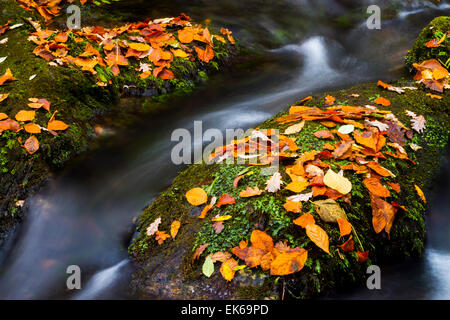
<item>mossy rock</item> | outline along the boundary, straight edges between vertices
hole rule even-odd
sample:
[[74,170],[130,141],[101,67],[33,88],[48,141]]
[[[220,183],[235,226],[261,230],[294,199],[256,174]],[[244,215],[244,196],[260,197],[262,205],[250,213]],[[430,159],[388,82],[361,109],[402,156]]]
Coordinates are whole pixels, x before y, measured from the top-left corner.
[[[69,129],[54,136],[45,131],[37,136],[41,148],[31,156],[20,146],[30,135],[23,130],[17,133],[5,131],[0,136],[0,247],[8,231],[22,220],[26,207],[17,206],[16,201],[25,199],[42,185],[54,169],[59,169],[76,156],[101,145],[94,127],[98,124],[124,130],[134,122],[138,121],[144,113],[154,113],[161,112],[160,102],[172,96],[185,94],[192,91],[197,84],[206,80],[208,75],[218,71],[226,64],[230,64],[233,57],[237,55],[239,47],[220,43],[215,48],[215,57],[208,65],[198,61],[189,61],[177,58],[173,61],[172,66],[176,79],[165,81],[151,76],[145,80],[141,79],[138,72],[139,62],[134,61],[122,69],[119,76],[115,77],[105,69],[97,68],[97,72],[105,77],[105,82],[111,81],[110,85],[102,87],[96,85],[98,79],[89,73],[76,68],[51,66],[43,59],[32,54],[36,44],[27,40],[30,32],[34,32],[34,28],[24,19],[31,17],[35,22],[44,20],[37,12],[22,9],[15,0],[0,0],[0,26],[6,23],[23,25],[1,35],[0,39],[8,38],[7,43],[0,45],[0,57],[8,57],[0,66],[1,76],[9,67],[17,81],[9,82],[0,87],[0,93],[9,93],[8,98],[0,103],[0,112],[5,113],[13,119],[19,110],[28,109],[29,98],[44,98],[51,102],[51,113],[40,109],[36,114],[35,122],[42,125],[47,123],[53,112],[57,109],[56,119],[62,120],[69,125]],[[131,96],[152,96],[154,101],[141,104],[129,103],[118,108],[118,101],[122,95]],[[93,5],[85,5],[82,10],[90,11],[83,23],[96,20],[97,13],[103,14],[106,8]],[[69,53],[75,55],[84,51],[86,41],[77,44],[71,39],[67,42],[69,49]],[[48,26],[48,29],[65,28],[63,13]],[[135,89],[126,91],[126,87]],[[113,22],[109,19],[108,26]]]
[[434,19],[422,30],[414,44],[412,49],[408,53],[406,57],[406,65],[410,72],[414,72],[413,63],[420,63],[429,59],[436,59],[440,61],[443,66],[450,67],[450,40],[448,35],[439,48],[428,48],[426,45],[427,42],[445,34],[450,30],[450,17],[446,16],[442,16]]
[[[404,108],[426,116],[427,128],[423,135],[414,135],[413,142],[422,146],[421,150],[407,153],[416,165],[404,160],[389,158],[379,162],[396,175],[395,181],[400,183],[402,189],[400,193],[391,192],[393,201],[406,206],[407,211],[398,212],[390,236],[384,233],[376,234],[372,226],[372,214],[368,192],[361,184],[362,177],[356,174],[350,177],[353,184],[351,205],[340,202],[357,232],[362,246],[370,252],[369,260],[362,264],[358,264],[355,252],[344,254],[344,260],[340,259],[336,251],[340,232],[335,225],[322,222],[310,204],[304,203],[302,212],[312,212],[317,222],[329,235],[331,256],[326,254],[310,242],[301,228],[291,223],[298,215],[283,210],[284,201],[289,192],[282,191],[250,198],[241,198],[237,195],[248,185],[264,188],[264,182],[268,178],[259,174],[259,168],[252,167],[254,174],[244,178],[242,185],[235,190],[232,185],[234,177],[245,167],[241,165],[192,165],[178,176],[170,187],[159,196],[140,216],[137,230],[139,234],[128,249],[138,268],[132,277],[131,288],[142,298],[211,299],[226,299],[243,298],[248,299],[279,298],[283,292],[282,285],[284,281],[285,296],[304,298],[315,297],[341,287],[361,284],[366,278],[366,266],[421,257],[424,249],[426,205],[420,200],[414,189],[415,183],[428,193],[439,168],[440,159],[448,144],[450,120],[449,116],[450,96],[447,92],[441,100],[431,99],[423,88],[399,94],[384,90],[371,83],[356,86],[348,89],[316,95],[306,105],[325,108],[325,94],[333,95],[340,104],[353,105],[365,105],[379,96],[387,97],[392,103],[389,109],[404,123],[409,123]],[[307,263],[301,272],[282,278],[273,277],[257,268],[240,270],[231,283],[227,283],[218,272],[220,263],[216,263],[216,271],[210,279],[201,274],[201,266],[206,255],[218,251],[228,251],[242,240],[248,240],[251,232],[256,228],[263,229],[277,241],[289,240],[287,245],[304,247],[309,250]],[[197,218],[202,208],[194,208],[186,201],[185,194],[188,189],[203,186],[211,195],[218,196],[226,192],[238,199],[237,204],[213,209],[204,220]],[[154,238],[146,236],[146,227],[159,216],[162,220],[159,230],[168,230],[173,219],[181,221],[182,225],[176,238],[158,246]],[[295,140],[302,152],[316,150],[323,142],[313,136],[314,131],[326,128],[315,122],[308,122]],[[221,215],[233,215],[232,219],[225,222],[225,229],[219,234],[215,233],[209,220],[220,211]],[[275,119],[287,113],[282,112],[257,127],[260,128],[279,128],[281,132],[287,125],[280,126]],[[193,250],[204,243],[210,244],[198,261],[192,262]],[[399,86],[413,85],[411,81],[404,80],[391,84]]]

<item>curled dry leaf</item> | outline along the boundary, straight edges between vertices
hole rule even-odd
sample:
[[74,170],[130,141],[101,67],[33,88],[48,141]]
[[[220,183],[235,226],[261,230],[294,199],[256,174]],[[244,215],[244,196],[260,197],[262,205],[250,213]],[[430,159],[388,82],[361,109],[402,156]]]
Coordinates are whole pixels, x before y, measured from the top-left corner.
[[267,185],[265,190],[269,192],[274,193],[280,190],[282,182],[281,180],[281,176],[279,172],[275,172],[266,182],[266,186]]
[[146,230],[146,234],[149,236],[151,236],[157,232],[155,231],[158,231],[159,226],[161,222],[161,217],[158,217],[154,222],[150,224]]
[[206,203],[207,199],[207,193],[201,188],[196,187],[196,188],[191,189],[187,192],[185,196],[186,196],[187,200],[191,205],[198,206],[203,204]]
[[336,223],[338,218],[348,220],[347,216],[343,210],[340,206],[335,200],[331,199],[327,199],[323,200],[320,200],[313,202],[315,210],[323,221],[328,222]]

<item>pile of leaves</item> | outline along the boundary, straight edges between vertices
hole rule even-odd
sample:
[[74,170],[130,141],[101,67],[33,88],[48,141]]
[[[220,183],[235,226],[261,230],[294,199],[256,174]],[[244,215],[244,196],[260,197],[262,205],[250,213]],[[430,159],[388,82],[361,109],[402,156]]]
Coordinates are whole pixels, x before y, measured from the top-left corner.
[[[328,95],[325,99],[326,109],[302,105],[291,106],[287,114],[276,119],[279,124],[287,126],[282,135],[275,129],[260,129],[250,132],[247,136],[215,149],[210,158],[219,163],[227,159],[248,159],[248,167],[234,178],[233,187],[240,190],[238,199],[227,193],[208,198],[208,194],[203,188],[197,187],[186,192],[186,199],[193,206],[205,205],[198,219],[206,219],[213,208],[236,205],[241,199],[260,196],[265,193],[275,194],[287,189],[290,195],[285,198],[284,210],[297,214],[291,223],[302,229],[315,246],[325,254],[330,254],[330,239],[328,234],[316,221],[311,212],[302,212],[303,202],[311,202],[322,223],[335,224],[340,235],[337,253],[342,260],[343,254],[351,252],[356,254],[358,263],[363,263],[369,256],[369,251],[364,250],[355,228],[339,202],[351,203],[351,192],[354,187],[349,179],[352,174],[361,176],[362,185],[369,193],[372,210],[372,227],[376,234],[385,233],[388,239],[398,210],[407,210],[403,204],[388,201],[392,192],[400,193],[403,187],[395,181],[395,175],[379,163],[379,159],[396,158],[415,164],[409,157],[405,147],[417,152],[421,147],[411,142],[414,135],[423,133],[426,123],[425,118],[410,111],[404,110],[411,120],[411,124],[404,124],[390,111],[379,107],[390,106],[390,101],[382,96],[373,101],[378,105],[352,106],[336,104],[336,98]],[[308,258],[308,251],[314,248],[290,247],[286,240],[275,243],[272,237],[265,231],[254,229],[250,235],[250,246],[246,235],[242,235],[243,240],[229,252],[221,251],[209,253],[203,264],[203,273],[209,277],[214,271],[214,262],[222,262],[220,271],[224,279],[231,281],[238,269],[259,267],[273,275],[282,276],[301,271]],[[288,136],[299,136],[307,121],[320,123],[329,129],[314,132],[315,138],[324,142],[322,148],[302,153],[296,139]],[[243,185],[244,177],[251,173],[249,167],[257,165],[273,165],[276,161],[280,162],[279,170],[269,176],[264,191],[253,185]],[[233,215],[220,213],[210,218],[216,233],[221,233]],[[387,90],[401,94],[406,90],[416,90],[416,87],[393,87],[379,80],[379,85]],[[199,258],[210,244],[204,243],[195,249],[193,261]],[[423,202],[427,202],[421,189],[415,184],[415,191]],[[282,181],[282,176],[289,176],[290,182]],[[332,171],[336,166],[340,168],[340,172]],[[342,159],[349,163],[343,166]],[[309,101],[310,96],[301,102]]]
[[[131,60],[139,62],[136,71],[140,72],[139,77],[145,79],[151,76],[165,80],[175,79],[175,76],[171,69],[171,65],[175,58],[197,61],[207,64],[215,57],[214,49],[218,43],[229,43],[234,44],[235,40],[228,29],[220,28],[221,35],[211,34],[208,28],[198,24],[193,24],[190,17],[183,14],[178,17],[158,19],[128,24],[110,29],[98,26],[92,27],[85,27],[78,31],[74,30],[63,31],[42,29],[39,23],[28,20],[35,27],[35,32],[31,33],[29,39],[37,45],[32,53],[46,60],[52,66],[66,66],[78,68],[98,76],[98,86],[105,86],[111,83],[104,75],[112,73],[115,77],[121,73],[120,69],[132,65]],[[78,52],[70,49],[81,45],[83,52]]]
[[[41,0],[37,1],[33,0],[16,0],[22,8],[27,9],[25,10],[31,11],[35,10],[47,21],[49,21],[60,14],[61,6],[64,4],[69,4],[75,2],[72,0]],[[79,0],[80,4],[83,5],[88,2],[93,3],[97,5],[104,3],[110,3],[106,0]]]
[[[44,131],[55,136],[59,135],[56,131],[65,131],[69,126],[62,121],[55,119],[56,113],[59,111],[55,110],[47,123],[39,123],[36,117],[36,113],[40,109],[44,110],[50,113],[51,102],[44,98],[29,97],[28,109],[19,110],[13,117],[0,111],[0,135],[6,131],[19,132],[23,130],[31,135],[23,142],[21,138],[19,138],[19,143],[24,147],[28,154],[32,155],[39,150],[39,141],[35,135],[40,134]],[[6,84],[13,83],[17,80],[10,69],[8,67],[4,74],[0,76],[0,88]],[[0,34],[1,34],[14,27],[8,23],[0,27]],[[0,104],[8,98],[9,94],[8,92],[2,93],[0,90]]]

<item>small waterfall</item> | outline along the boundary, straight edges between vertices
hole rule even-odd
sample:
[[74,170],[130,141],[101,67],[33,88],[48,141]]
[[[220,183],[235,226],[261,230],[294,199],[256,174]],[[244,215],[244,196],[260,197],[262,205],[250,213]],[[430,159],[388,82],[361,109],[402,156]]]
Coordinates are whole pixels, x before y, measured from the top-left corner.
[[97,298],[98,295],[106,289],[115,283],[119,270],[129,262],[126,258],[120,262],[110,267],[100,271],[95,274],[89,281],[85,287],[79,294],[74,297],[74,299],[81,300],[87,300]]

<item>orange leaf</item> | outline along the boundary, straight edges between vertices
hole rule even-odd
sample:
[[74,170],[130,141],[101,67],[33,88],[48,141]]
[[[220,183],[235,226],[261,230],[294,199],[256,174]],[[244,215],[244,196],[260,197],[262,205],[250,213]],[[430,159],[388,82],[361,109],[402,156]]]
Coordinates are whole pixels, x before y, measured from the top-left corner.
[[219,209],[222,205],[226,205],[235,204],[236,202],[233,196],[229,194],[223,194],[219,199],[216,205]]
[[325,99],[325,103],[328,105],[330,105],[334,104],[335,100],[336,100],[335,97],[331,96],[332,95],[327,95]]
[[291,274],[299,271],[303,268],[305,263],[307,259],[308,253],[305,249],[296,249],[298,250],[293,250],[289,252],[283,252],[277,255],[271,263],[270,270],[270,275],[279,275],[279,276]]
[[174,220],[171,225],[170,232],[171,237],[174,238],[175,238],[177,234],[181,224],[180,223],[179,221],[175,220]]
[[66,130],[69,126],[65,123],[63,121],[57,120],[51,120],[53,121],[49,121],[48,124],[47,129],[49,130],[58,131],[62,131]]
[[202,48],[194,47],[195,51],[196,50],[198,58],[202,61],[206,63],[207,63],[214,58],[214,52],[211,46],[207,45],[204,51]]
[[238,176],[234,179],[233,184],[234,189],[236,189],[240,180],[246,175],[240,175]]
[[350,223],[346,219],[342,218],[337,218],[338,226],[339,224],[340,233],[340,237],[342,237],[351,233],[352,229],[352,227]]
[[198,206],[204,204],[207,200],[207,193],[201,188],[197,188],[199,187],[191,189],[186,193],[187,202],[188,201],[191,205]]
[[200,219],[204,219],[206,215],[213,206],[209,204],[207,204],[204,208],[201,213],[198,217]]
[[377,162],[371,161],[366,165],[373,170],[378,174],[384,177],[390,177],[394,175],[388,170],[377,163]]
[[33,123],[29,123],[25,125],[24,128],[26,132],[33,134],[41,133],[41,127]]
[[221,264],[220,272],[225,280],[230,281],[234,278],[235,273],[234,269],[238,266],[238,264],[236,260],[232,258],[231,258]]
[[129,47],[134,50],[138,51],[143,52],[150,50],[151,48],[148,44],[142,43],[129,43]]
[[309,224],[307,225],[306,226],[306,233],[307,235],[316,245],[327,253],[329,253],[329,239],[327,233],[319,226],[315,224]]
[[387,232],[388,236],[392,227],[397,209],[393,206],[387,202],[380,197],[370,194],[371,199],[372,213],[373,217],[372,218],[372,222],[375,233],[380,233],[383,229]]
[[254,196],[261,195],[263,191],[258,188],[259,187],[252,188],[248,186],[246,190],[241,191],[239,194],[240,197],[250,197]]
[[380,80],[377,82],[377,85],[382,87],[382,88],[386,89],[391,86],[387,84]]
[[354,236],[350,235],[349,239],[341,245],[337,245],[345,252],[349,252],[354,251],[354,242],[353,237]]
[[261,249],[267,251],[271,251],[273,248],[273,239],[266,233],[262,231],[258,230],[254,230],[251,235],[250,241],[251,241],[253,247],[259,249]]
[[8,115],[4,113],[0,113],[0,121],[8,118]]
[[426,198],[423,192],[419,186],[415,185],[414,186],[417,193],[424,203],[427,203]]
[[26,121],[31,121],[35,119],[35,111],[30,111],[22,110],[18,112],[15,117],[16,120],[19,121],[25,122]]
[[296,213],[300,213],[302,208],[302,205],[300,201],[293,201],[287,200],[285,204],[284,203],[284,207],[287,211]]
[[366,252],[357,252],[355,253],[359,256],[358,257],[357,263],[360,264],[366,261],[368,257],[369,253],[369,251],[364,251]]
[[390,193],[388,189],[382,185],[379,179],[375,178],[367,178],[363,180],[363,183],[369,191],[370,193],[380,197],[390,197]]
[[328,130],[323,130],[319,131],[316,131],[314,134],[317,138],[322,139],[334,139],[334,135]]
[[39,149],[39,143],[38,139],[34,136],[32,136],[26,140],[24,146],[24,147],[28,153],[32,155],[33,154]]
[[396,192],[399,193],[401,192],[401,187],[399,183],[389,182],[386,183]]
[[193,261],[199,258],[201,255],[209,245],[208,243],[202,245],[196,249],[193,255],[192,260]]
[[315,224],[315,220],[313,216],[309,213],[305,213],[293,221],[293,223],[297,225],[303,227],[301,228],[306,228],[307,225],[311,224]]
[[13,81],[18,79],[14,78],[12,73],[10,69],[8,68],[5,73],[1,76],[0,77],[0,86],[4,84],[4,83],[8,81]]
[[9,94],[10,93],[6,93],[4,94],[0,94],[0,102],[1,102],[7,98]]
[[178,31],[178,37],[180,42],[183,43],[190,43],[194,40],[194,36],[192,32],[189,30],[184,29]]
[[[299,193],[306,189],[309,185],[308,180],[307,182],[304,178],[303,180],[297,180],[292,182],[287,185],[285,189],[292,191],[296,193]],[[299,178],[301,178],[300,176]]]
[[384,106],[388,106],[392,103],[389,100],[383,97],[380,97],[375,100],[374,99],[374,103]]
[[156,231],[156,236],[155,240],[157,241],[159,245],[163,244],[163,243],[166,239],[170,237],[171,236],[164,231]]

